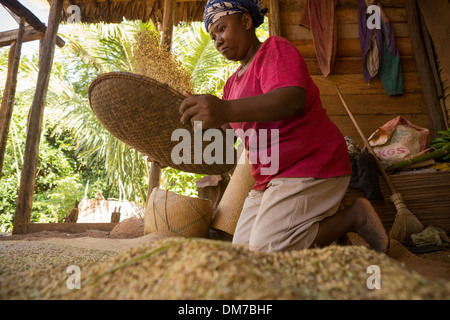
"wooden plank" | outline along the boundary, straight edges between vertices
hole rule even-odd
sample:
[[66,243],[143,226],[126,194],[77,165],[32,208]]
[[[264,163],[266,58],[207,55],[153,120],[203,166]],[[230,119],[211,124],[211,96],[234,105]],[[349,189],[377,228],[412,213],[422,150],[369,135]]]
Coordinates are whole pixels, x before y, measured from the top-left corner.
[[[310,30],[306,28],[296,25],[290,25],[282,24],[282,36],[292,41],[299,40],[312,40],[312,34]],[[358,24],[352,23],[354,24],[338,24],[338,39],[352,39],[359,38],[359,28]],[[408,25],[404,21],[399,23],[391,23],[394,33],[396,37],[408,37],[409,35]]]
[[30,224],[25,224],[15,227],[15,234],[27,234],[40,232],[45,231],[54,231],[72,233],[78,233],[85,232],[91,230],[96,230],[109,232],[119,223],[28,223]]
[[[20,17],[24,17],[26,22],[34,28],[39,31],[45,33],[47,28],[31,11],[24,6],[17,0],[0,0],[0,2],[3,6],[7,8],[16,15]],[[65,43],[58,35],[55,43],[60,47],[64,47]]]
[[[362,74],[346,74],[344,75],[330,75],[326,78],[319,75],[313,75],[311,76],[313,80],[319,88],[322,95],[336,95],[336,89],[335,85],[338,84],[342,93],[345,94],[367,94],[386,93],[386,92],[378,76],[371,80],[369,86]],[[404,91],[405,94],[416,93],[421,93],[422,91],[421,82],[417,73],[403,73]]]
[[8,69],[5,88],[0,109],[0,177],[1,177],[8,135],[12,117],[14,105],[16,88],[17,86],[17,78],[21,54],[22,44],[25,28],[25,18],[20,18],[19,28],[17,38],[13,45],[10,48],[8,62]]
[[[357,39],[339,39],[337,50],[337,58],[361,57],[361,51],[360,42],[359,38]],[[316,54],[312,40],[292,40],[291,42],[300,52],[305,59],[312,58],[316,58]],[[406,56],[413,56],[413,52],[410,40],[409,38],[401,37],[395,39],[401,57]]]
[[[358,10],[356,5],[354,8],[348,9],[336,9],[336,16],[339,24],[358,24]],[[281,22],[285,25],[291,25],[293,26],[298,25],[301,18],[302,10],[289,10],[287,11],[280,11]],[[407,22],[406,12],[405,8],[387,8],[384,10],[388,18],[391,23]]]
[[[331,74],[337,75],[350,74],[363,74],[363,65],[362,58],[355,58],[337,58],[333,67],[331,70]],[[400,61],[402,68],[402,72],[408,73],[417,72],[414,56],[410,56],[408,57],[402,57]],[[309,73],[312,75],[322,75],[317,59],[313,58],[314,59],[305,59],[308,67]]]
[[[305,0],[280,0],[280,11],[286,11],[291,10],[293,11],[298,10],[302,10],[305,4]],[[404,0],[382,0],[381,3],[384,8],[404,8]],[[357,7],[357,0],[338,0],[338,4],[337,9],[351,9]]]
[[[363,95],[359,94],[345,95],[345,99],[355,116],[364,115],[390,115],[394,117],[400,114],[408,113],[409,114],[417,114],[422,115],[427,114],[427,110],[423,96],[420,92],[413,94],[408,94],[389,97],[385,94],[367,94]],[[322,95],[321,97],[322,105],[327,111],[329,115],[337,115],[346,116],[347,114],[340,101],[337,95]]]
[[[358,23],[358,10],[356,4],[354,8],[344,8],[336,11],[338,20],[338,23],[347,24]],[[391,23],[407,22],[406,12],[405,8],[391,8],[383,6],[383,10]]]
[[48,27],[46,31],[43,43],[43,53],[40,59],[40,64],[34,98],[30,109],[28,122],[23,164],[14,221],[14,225],[13,234],[16,226],[23,224],[28,224],[30,221],[33,198],[35,183],[35,175],[39,152],[39,145],[46,97],[53,60],[55,47],[56,37],[62,12],[63,0],[53,0],[50,9]]

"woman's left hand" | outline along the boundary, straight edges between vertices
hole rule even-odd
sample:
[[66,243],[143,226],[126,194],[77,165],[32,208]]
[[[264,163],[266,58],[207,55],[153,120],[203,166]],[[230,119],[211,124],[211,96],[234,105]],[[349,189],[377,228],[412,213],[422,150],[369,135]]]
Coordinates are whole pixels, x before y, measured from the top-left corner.
[[222,100],[215,96],[210,94],[204,95],[192,95],[186,91],[182,93],[186,98],[180,106],[179,111],[182,116],[180,122],[185,125],[189,120],[193,126],[195,121],[201,121],[202,129],[217,128],[221,127],[225,123],[227,122],[226,115],[226,101]]

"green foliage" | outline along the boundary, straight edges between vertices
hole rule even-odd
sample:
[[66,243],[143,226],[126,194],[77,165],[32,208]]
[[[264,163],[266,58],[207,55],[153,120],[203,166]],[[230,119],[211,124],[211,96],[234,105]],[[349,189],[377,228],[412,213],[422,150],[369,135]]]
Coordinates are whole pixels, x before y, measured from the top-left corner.
[[33,213],[31,219],[32,222],[49,222],[62,221],[62,219],[70,213],[70,211],[74,206],[76,200],[80,200],[84,197],[83,185],[79,182],[80,178],[78,174],[73,174],[54,180],[53,183],[53,188],[36,194],[33,203]]
[[[54,222],[67,215],[67,210],[71,209],[76,199],[80,199],[84,196],[80,193],[81,181],[80,175],[76,173],[78,161],[74,153],[75,146],[70,135],[52,136],[48,121],[44,123],[48,126],[43,128],[42,132],[36,177],[36,181],[31,220],[33,222]],[[32,98],[31,91],[16,92],[14,109],[7,145],[0,184],[0,232],[6,232],[11,230],[20,182],[20,173],[23,165],[22,161],[26,135],[27,111]]]

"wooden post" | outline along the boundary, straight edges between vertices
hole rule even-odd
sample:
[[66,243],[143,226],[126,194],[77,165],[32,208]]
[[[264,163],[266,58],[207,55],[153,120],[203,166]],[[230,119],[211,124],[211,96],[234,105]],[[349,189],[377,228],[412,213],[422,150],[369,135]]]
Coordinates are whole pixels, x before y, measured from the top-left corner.
[[154,188],[159,188],[160,184],[161,168],[157,163],[153,162],[151,162],[151,166],[149,172],[148,186],[146,204],[147,204],[150,197],[151,193]]
[[[170,51],[172,42],[173,22],[174,0],[164,0],[163,22],[162,26],[161,47],[165,48]],[[160,185],[161,168],[156,162],[151,162],[151,165],[149,175],[147,195],[147,204],[151,193],[154,188],[158,188]]]
[[435,56],[431,38],[425,22],[422,13],[419,12],[420,26],[421,26],[423,41],[424,39],[424,45],[432,74],[435,84],[437,97],[440,105],[443,116],[445,127],[446,130],[448,127],[447,118],[447,114],[444,103],[443,89],[440,81],[439,72],[437,68],[437,62]]
[[428,60],[421,29],[418,8],[416,0],[405,0],[405,6],[407,14],[409,33],[411,43],[414,53],[417,68],[420,80],[422,85],[424,97],[429,114],[431,127],[430,133],[433,140],[436,136],[436,131],[441,130],[445,130],[446,127],[439,101],[437,95],[437,91],[430,65],[430,61]]
[[[423,28],[427,30],[428,39],[427,48],[432,47],[432,53],[434,63],[437,65],[436,59],[434,59],[434,52],[436,52],[439,62],[441,65],[446,79],[450,79],[450,53],[448,49],[448,39],[450,39],[450,23],[447,16],[450,11],[450,2],[445,0],[435,0],[432,2],[422,0],[418,0],[418,4],[421,14]],[[437,71],[437,76],[438,84],[437,84],[439,100],[446,124],[447,129],[449,124],[447,119],[448,119],[447,111],[445,107],[445,96],[439,76],[439,71]]]
[[174,5],[174,1],[176,0],[164,0],[163,22],[162,26],[162,30],[161,47],[166,48],[170,51],[171,49],[172,39],[173,27]]
[[272,35],[277,36],[281,36],[281,23],[279,9],[279,1],[277,0],[270,0],[269,3],[269,34]]
[[16,226],[25,225],[30,223],[31,213],[35,183],[35,177],[39,151],[39,144],[41,132],[44,108],[54,54],[57,33],[62,13],[63,0],[52,0],[48,22],[48,27],[45,33],[43,45],[43,53],[41,57],[35,94],[30,110],[28,123],[23,166],[14,221],[13,235],[23,228],[16,229]]
[[10,48],[8,62],[8,69],[4,93],[0,109],[0,180],[2,171],[7,141],[13,110],[16,90],[18,69],[19,68],[21,52],[22,42],[24,34],[25,24],[25,19],[20,17],[20,20],[17,40],[13,42]]
[[447,0],[434,0],[432,1],[418,0],[418,4],[421,12],[425,20],[427,28],[433,40],[434,47],[442,65],[446,79],[450,79],[450,52],[448,49],[448,42],[450,38],[450,23],[448,16],[450,9],[450,2]]

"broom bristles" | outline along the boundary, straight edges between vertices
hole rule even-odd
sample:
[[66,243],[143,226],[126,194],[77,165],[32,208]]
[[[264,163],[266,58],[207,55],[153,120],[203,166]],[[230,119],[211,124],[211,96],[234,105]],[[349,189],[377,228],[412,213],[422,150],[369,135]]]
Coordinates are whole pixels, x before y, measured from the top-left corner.
[[399,193],[396,193],[391,196],[391,200],[394,204],[397,210],[394,222],[390,231],[389,232],[389,237],[396,240],[401,241],[411,241],[411,235],[423,231],[424,227],[422,223],[410,212],[404,203]]

